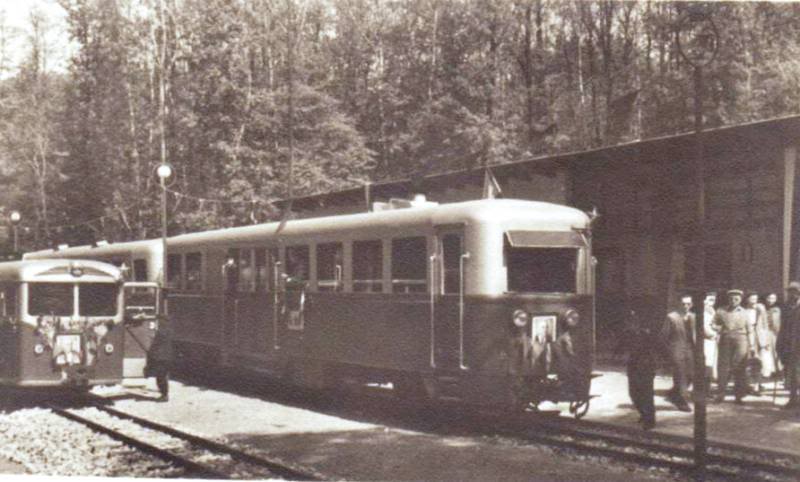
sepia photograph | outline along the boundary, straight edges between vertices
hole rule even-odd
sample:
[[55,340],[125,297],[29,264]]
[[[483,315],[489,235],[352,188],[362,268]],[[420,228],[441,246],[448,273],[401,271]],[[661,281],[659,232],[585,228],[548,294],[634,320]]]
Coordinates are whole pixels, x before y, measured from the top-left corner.
[[800,1],[527,0],[0,0],[0,478],[12,480],[161,480],[655,482],[800,481]]

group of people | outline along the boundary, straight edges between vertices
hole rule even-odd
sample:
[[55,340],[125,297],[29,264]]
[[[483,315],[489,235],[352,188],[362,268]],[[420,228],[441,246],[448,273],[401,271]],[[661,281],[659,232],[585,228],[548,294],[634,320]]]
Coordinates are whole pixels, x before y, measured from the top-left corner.
[[[791,409],[800,407],[798,396],[798,365],[800,359],[800,281],[788,284],[786,304],[780,306],[776,292],[765,296],[765,304],[760,303],[758,294],[754,292],[744,294],[740,289],[731,289],[726,292],[724,302],[717,306],[718,292],[706,292],[702,316],[705,391],[714,402],[724,402],[729,382],[733,378],[735,402],[741,404],[746,395],[760,395],[763,381],[783,378],[790,395],[785,408]],[[631,349],[628,361],[629,392],[635,407],[640,414],[643,427],[649,429],[655,426],[654,377],[662,357],[672,372],[673,384],[666,397],[680,410],[691,412],[689,390],[693,378],[696,337],[696,318],[691,294],[680,297],[680,306],[663,318],[648,316],[646,309],[635,308],[628,311],[627,330]],[[717,390],[712,393],[710,389],[712,380],[717,380]]]

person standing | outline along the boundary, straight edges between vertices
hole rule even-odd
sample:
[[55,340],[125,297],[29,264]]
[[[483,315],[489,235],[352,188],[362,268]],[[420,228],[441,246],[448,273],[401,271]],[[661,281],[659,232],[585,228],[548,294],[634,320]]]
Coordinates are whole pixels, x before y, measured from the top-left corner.
[[[773,369],[771,357],[764,356],[768,343],[768,334],[767,311],[763,304],[759,303],[759,297],[757,293],[753,292],[748,292],[745,302],[745,309],[747,313],[750,330],[753,335],[754,344],[752,345],[754,349],[754,356],[748,362],[748,367],[752,366],[754,370],[748,373],[748,390],[750,394],[760,394],[762,389],[761,384],[763,378],[771,376]],[[755,390],[752,389],[752,385],[756,386]]]
[[783,372],[783,367],[777,352],[777,341],[778,335],[781,329],[781,309],[778,303],[778,298],[776,293],[769,293],[765,298],[767,314],[768,336],[768,346],[769,354],[774,366],[774,370],[773,375],[779,376]]
[[735,386],[735,397],[736,403],[743,403],[743,399],[747,392],[746,366],[748,353],[754,354],[754,342],[748,321],[747,313],[741,305],[743,292],[738,289],[732,289],[727,292],[728,298],[728,305],[718,309],[712,322],[720,334],[718,361],[718,393],[715,398],[715,402],[723,402],[730,375],[733,375]]
[[657,365],[657,330],[653,329],[653,318],[652,313],[643,303],[642,305],[629,308],[626,313],[624,342],[628,352],[627,372],[629,397],[640,416],[639,422],[644,430],[649,430],[655,427],[656,423],[654,396],[654,382]]
[[695,316],[691,311],[693,305],[691,295],[682,295],[681,300],[681,305],[679,309],[668,314],[662,332],[662,338],[666,346],[673,377],[673,385],[666,398],[674,404],[679,410],[690,412],[688,387],[692,378],[693,366],[693,356]]
[[149,377],[155,377],[157,386],[160,393],[159,401],[167,402],[169,398],[169,376],[175,356],[173,342],[173,333],[171,321],[165,316],[160,316],[156,333],[147,355],[147,361],[145,369],[145,375]]
[[800,399],[798,395],[799,385],[798,381],[800,358],[798,351],[800,347],[800,282],[794,281],[787,286],[787,301],[778,340],[778,351],[784,364],[786,375],[786,381],[789,391],[789,402],[782,408],[789,409],[800,408]]
[[706,392],[710,397],[711,391],[710,392],[711,381],[717,379],[717,365],[718,343],[719,335],[712,322],[716,311],[715,307],[718,294],[714,291],[710,291],[706,293],[704,300],[704,316],[703,321],[704,325],[704,336],[703,345],[705,361],[705,370]]

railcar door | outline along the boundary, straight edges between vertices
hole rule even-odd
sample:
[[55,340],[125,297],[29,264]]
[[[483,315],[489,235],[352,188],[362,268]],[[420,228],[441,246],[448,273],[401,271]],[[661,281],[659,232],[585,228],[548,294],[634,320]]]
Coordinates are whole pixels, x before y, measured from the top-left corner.
[[432,359],[436,369],[454,370],[466,367],[464,356],[464,320],[463,269],[466,260],[463,239],[463,227],[459,226],[442,226],[437,229],[434,263],[432,265],[432,292],[433,354]]
[[124,324],[125,334],[123,372],[123,377],[128,379],[145,378],[144,369],[146,363],[146,357],[155,335],[157,328],[157,318],[160,308],[160,299],[161,294],[156,282],[127,282],[124,287],[125,291],[125,315]]

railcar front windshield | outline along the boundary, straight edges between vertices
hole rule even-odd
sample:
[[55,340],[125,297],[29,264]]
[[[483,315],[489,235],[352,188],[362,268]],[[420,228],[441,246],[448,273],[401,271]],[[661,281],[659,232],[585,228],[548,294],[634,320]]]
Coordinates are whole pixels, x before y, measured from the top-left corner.
[[51,315],[60,316],[70,316],[73,314],[74,302],[73,285],[66,283],[30,283],[28,289],[28,311],[30,315],[35,316]]
[[577,272],[579,249],[575,247],[513,247],[506,243],[505,250],[505,255],[507,270],[508,291],[517,292],[575,293],[577,289]]
[[[32,316],[44,316],[48,315],[61,316],[72,316],[75,310],[75,303],[74,294],[75,284],[67,283],[30,283],[28,290],[28,313]],[[79,307],[79,316],[112,316],[117,315],[119,286],[114,283],[79,283],[78,287]]]
[[88,283],[84,284],[79,284],[79,310],[81,316],[114,316],[117,312],[117,304],[119,289],[118,285],[111,283]]

